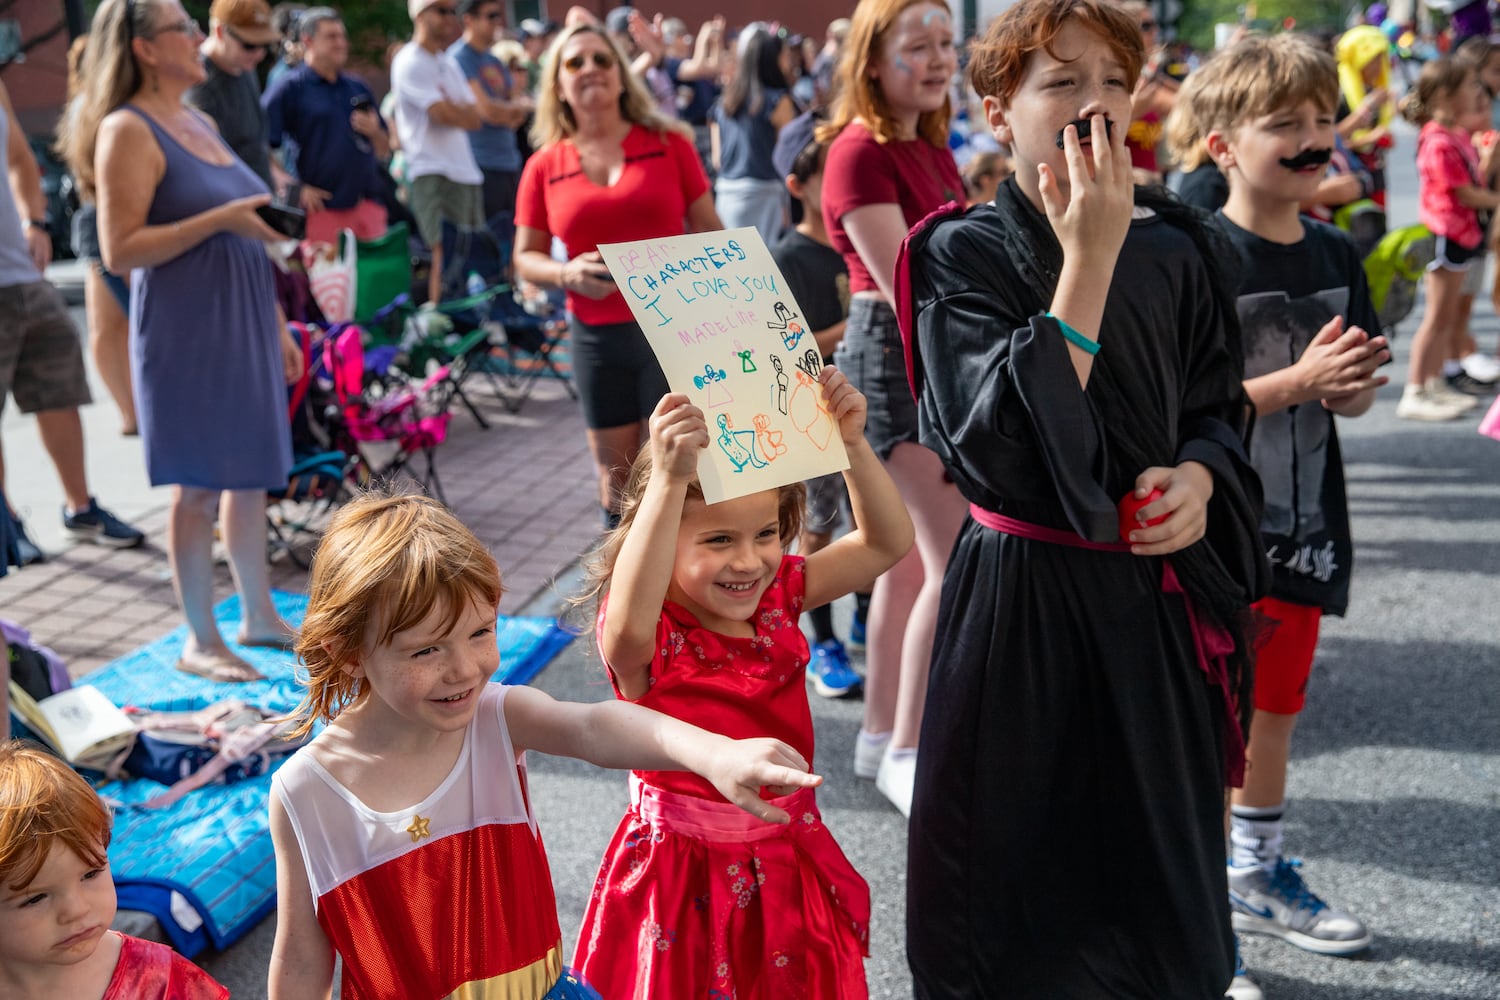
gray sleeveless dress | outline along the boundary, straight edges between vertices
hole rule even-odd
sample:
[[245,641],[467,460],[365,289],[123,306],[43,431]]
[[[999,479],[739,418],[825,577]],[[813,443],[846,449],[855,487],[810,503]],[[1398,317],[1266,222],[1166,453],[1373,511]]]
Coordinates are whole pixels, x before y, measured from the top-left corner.
[[[272,264],[260,242],[220,231],[169,262],[133,271],[129,351],[148,476],[152,485],[174,484],[217,490],[257,490],[284,487],[290,470],[292,454]],[[149,225],[171,224],[231,200],[268,191],[263,182],[237,157],[222,167],[193,156],[141,109],[124,105],[148,123],[166,159],[166,172],[157,188],[146,219]]]

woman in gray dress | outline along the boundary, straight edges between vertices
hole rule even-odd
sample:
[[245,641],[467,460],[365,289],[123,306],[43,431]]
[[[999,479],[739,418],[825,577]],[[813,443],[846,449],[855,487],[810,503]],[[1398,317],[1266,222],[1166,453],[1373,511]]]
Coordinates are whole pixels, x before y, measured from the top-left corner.
[[260,675],[226,643],[214,619],[212,541],[216,516],[222,512],[223,535],[242,606],[240,645],[287,646],[293,635],[270,601],[263,511],[266,490],[284,486],[292,460],[285,385],[300,375],[301,357],[276,306],[272,266],[263,244],[280,238],[255,212],[271,200],[265,185],[231,152],[208,119],[182,103],[184,91],[205,77],[198,51],[202,31],[175,0],[105,0],[96,12],[91,33],[90,70],[70,150],[73,161],[93,163],[103,261],[115,273],[133,272],[129,348],[148,474],[153,485],[173,486],[167,547],[177,595],[190,631],[177,668],[220,681],[257,680]]

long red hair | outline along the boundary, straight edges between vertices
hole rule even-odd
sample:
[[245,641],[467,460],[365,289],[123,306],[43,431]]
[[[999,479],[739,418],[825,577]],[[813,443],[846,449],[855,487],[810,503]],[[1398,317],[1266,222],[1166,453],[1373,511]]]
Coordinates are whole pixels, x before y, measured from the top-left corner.
[[[852,121],[858,119],[866,123],[876,140],[883,143],[898,139],[894,117],[877,80],[871,77],[869,68],[881,58],[888,36],[900,15],[910,8],[920,6],[947,7],[939,0],[861,0],[853,13],[848,34],[844,41],[835,76],[835,95],[828,121],[817,129],[817,136],[822,141],[829,142]],[[952,109],[952,97],[946,97],[940,109],[920,114],[916,134],[938,148],[946,148]]]

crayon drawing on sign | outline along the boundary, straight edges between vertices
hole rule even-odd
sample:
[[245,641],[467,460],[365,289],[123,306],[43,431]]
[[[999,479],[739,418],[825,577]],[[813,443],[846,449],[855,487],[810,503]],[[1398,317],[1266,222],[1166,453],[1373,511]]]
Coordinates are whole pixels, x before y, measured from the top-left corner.
[[756,230],[748,228],[600,246],[599,250],[660,363],[671,387],[705,411],[711,440],[699,458],[699,476],[707,503],[713,503],[846,469],[848,461],[836,421],[827,407],[818,378],[822,363],[803,314]]

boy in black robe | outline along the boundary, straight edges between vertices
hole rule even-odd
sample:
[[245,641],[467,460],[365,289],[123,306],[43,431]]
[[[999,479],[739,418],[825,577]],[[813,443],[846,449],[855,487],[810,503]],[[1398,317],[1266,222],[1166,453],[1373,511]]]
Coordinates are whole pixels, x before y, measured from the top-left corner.
[[[1012,148],[1017,170],[992,203],[918,228],[898,264],[902,319],[923,444],[935,451],[972,507],[946,572],[923,729],[909,842],[908,949],[917,996],[927,998],[1221,997],[1235,970],[1223,857],[1223,781],[1238,769],[1237,693],[1247,688],[1242,612],[1264,589],[1267,569],[1258,539],[1259,485],[1243,447],[1248,417],[1232,291],[1216,267],[1229,255],[1197,215],[1163,195],[1133,191],[1123,135],[1143,54],[1136,20],[1107,0],[1025,0],[997,17],[973,50],[970,73],[996,138]],[[1120,525],[1118,498],[1144,499],[1155,496]]]

